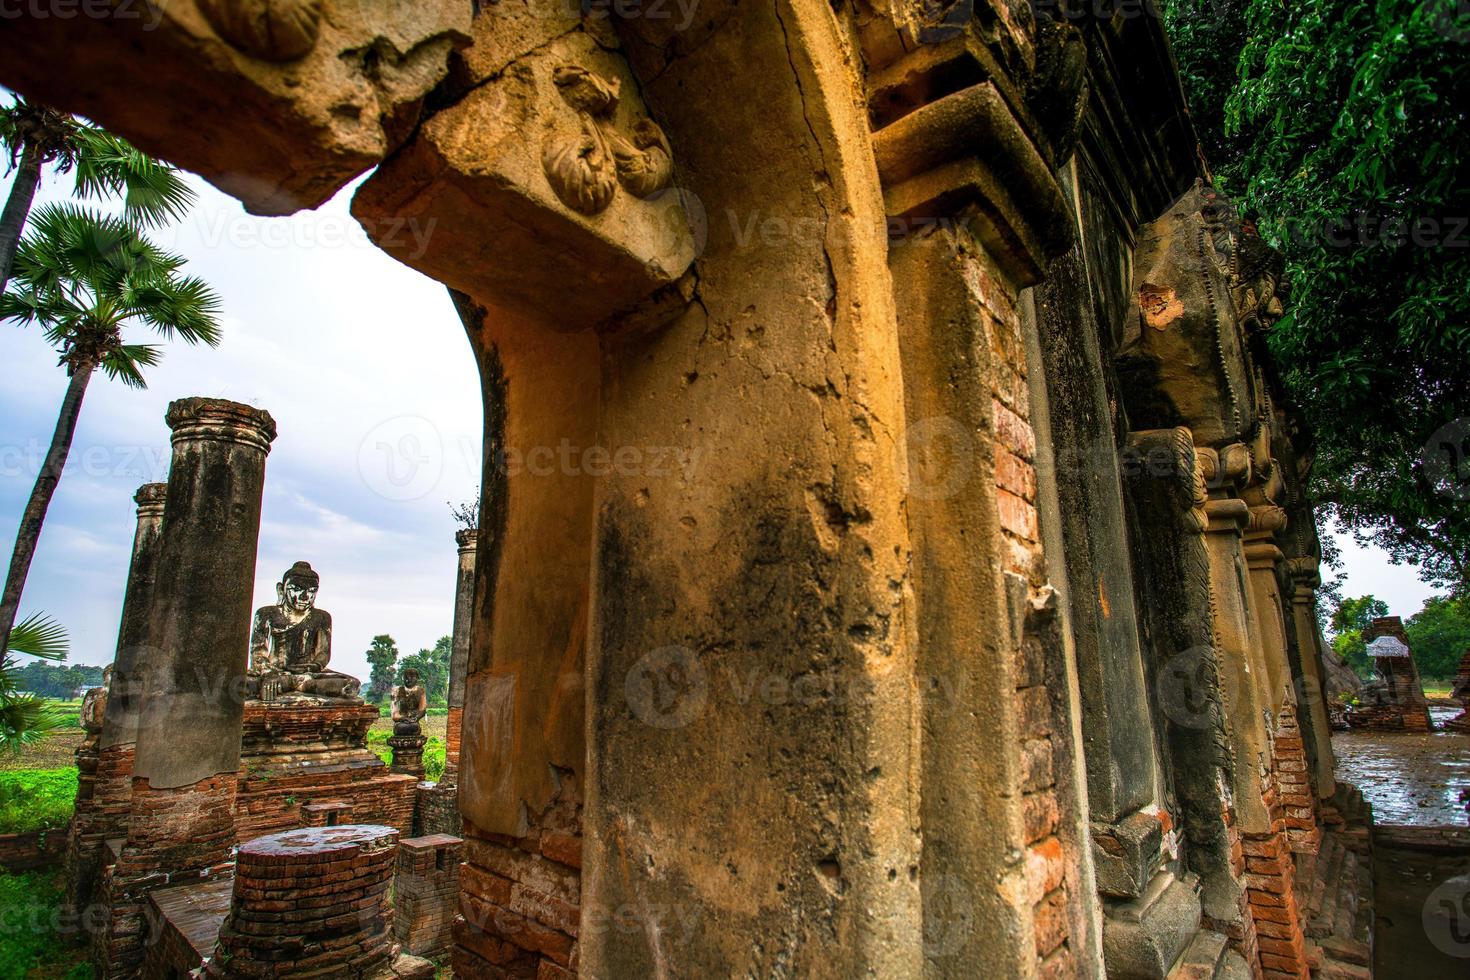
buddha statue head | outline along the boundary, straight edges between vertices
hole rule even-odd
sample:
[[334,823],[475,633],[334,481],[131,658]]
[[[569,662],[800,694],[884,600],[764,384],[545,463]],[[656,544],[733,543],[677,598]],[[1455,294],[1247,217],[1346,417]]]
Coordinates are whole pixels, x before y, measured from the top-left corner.
[[320,584],[319,575],[313,570],[308,562],[298,561],[286,572],[277,587],[278,604],[283,608],[298,615],[304,615],[313,609]]

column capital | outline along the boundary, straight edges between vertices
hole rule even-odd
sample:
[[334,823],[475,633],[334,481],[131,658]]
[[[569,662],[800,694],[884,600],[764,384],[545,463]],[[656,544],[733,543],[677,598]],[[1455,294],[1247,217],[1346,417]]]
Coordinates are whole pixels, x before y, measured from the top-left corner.
[[478,545],[480,532],[478,528],[468,528],[456,531],[455,538],[459,550],[462,554],[468,552],[476,552]]
[[148,517],[156,517],[161,516],[165,505],[167,483],[150,483],[142,485],[136,492],[134,498],[137,508],[137,514],[140,521]]
[[171,402],[166,414],[166,421],[172,432],[172,443],[176,446],[185,441],[199,439],[233,442],[268,453],[277,433],[275,420],[267,411],[224,399],[201,397],[187,397]]

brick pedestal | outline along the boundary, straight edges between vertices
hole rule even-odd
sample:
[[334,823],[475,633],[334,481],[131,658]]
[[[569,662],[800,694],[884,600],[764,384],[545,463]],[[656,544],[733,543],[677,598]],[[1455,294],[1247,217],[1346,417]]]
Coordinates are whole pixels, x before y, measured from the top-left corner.
[[[417,777],[393,773],[367,745],[367,732],[378,716],[377,708],[361,704],[294,705],[289,702],[247,702],[244,711],[237,821],[241,841],[311,825],[318,817],[325,826],[328,812],[336,812],[336,821],[390,825],[406,836],[412,833]],[[341,804],[350,812],[306,809]]]
[[395,935],[404,951],[420,957],[435,958],[447,951],[452,943],[452,926],[457,907],[461,838],[437,834],[400,841],[394,886],[395,906]]
[[392,751],[391,772],[412,776],[420,780],[424,775],[423,754],[428,737],[421,735],[393,735],[386,740]]
[[393,911],[387,900],[398,834],[391,826],[349,825],[297,830],[250,841],[239,848],[231,910],[221,928],[215,952],[204,970],[207,977],[258,977],[319,976],[384,977],[393,975]]

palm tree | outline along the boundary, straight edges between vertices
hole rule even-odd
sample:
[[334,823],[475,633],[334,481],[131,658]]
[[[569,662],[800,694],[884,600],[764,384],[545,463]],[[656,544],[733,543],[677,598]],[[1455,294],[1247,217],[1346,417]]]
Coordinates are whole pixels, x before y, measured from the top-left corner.
[[[0,751],[18,752],[22,747],[35,743],[59,727],[59,718],[43,699],[20,691],[13,678],[15,662],[7,653],[0,657]],[[55,622],[39,615],[33,615],[14,626],[10,636],[10,651],[24,653],[41,658],[60,661],[67,658],[68,646],[65,630]]]
[[179,274],[185,259],[159,249],[145,237],[139,223],[128,218],[103,216],[73,204],[43,206],[33,215],[32,226],[17,251],[11,291],[0,297],[0,320],[12,319],[23,325],[39,323],[70,379],[47,455],[24,512],[0,602],[0,654],[5,651],[44,518],[67,457],[88,383],[96,370],[135,389],[146,387],[142,369],[159,362],[159,346],[124,343],[123,328],[144,325],[169,340],[176,335],[189,343],[219,344],[218,296],[200,279]]
[[53,165],[62,173],[75,171],[75,194],[89,198],[112,196],[122,198],[124,214],[150,226],[181,217],[193,203],[194,195],[176,169],[146,155],[121,138],[52,108],[17,97],[13,105],[0,109],[0,142],[8,152],[15,179],[0,217],[0,294],[6,289],[16,251],[45,165]]

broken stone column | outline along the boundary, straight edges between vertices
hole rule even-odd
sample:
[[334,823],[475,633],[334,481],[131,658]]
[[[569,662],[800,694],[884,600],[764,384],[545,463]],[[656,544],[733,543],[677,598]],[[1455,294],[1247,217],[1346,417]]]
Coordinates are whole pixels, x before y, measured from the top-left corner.
[[472,625],[475,569],[479,532],[474,528],[457,531],[458,558],[449,680],[447,698],[446,765],[441,783],[453,785],[457,783],[460,761],[461,737],[465,695],[465,683],[469,660]]
[[137,521],[112,674],[97,740],[91,799],[85,805],[79,800],[72,828],[67,873],[69,906],[80,914],[93,900],[102,866],[106,840],[126,837],[130,807],[134,749],[140,699],[141,673],[151,651],[150,616],[167,484],[145,484],[135,494]]
[[184,398],[170,404],[166,418],[172,432],[173,452],[151,609],[151,635],[157,650],[150,656],[138,713],[132,796],[127,838],[106,885],[111,918],[96,951],[105,976],[126,976],[138,969],[145,937],[143,905],[147,892],[171,883],[208,878],[228,869],[235,837],[234,818],[244,705],[239,685],[245,673],[265,465],[277,427],[268,412],[219,398]]
[[209,977],[351,977],[367,979],[433,975],[432,966],[420,960],[416,966],[429,966],[428,970],[395,972],[394,913],[388,894],[394,871],[398,830],[380,825],[346,825],[290,831],[255,839],[239,847],[231,906],[202,975]]
[[1433,730],[1427,703],[1402,621],[1398,616],[1376,617],[1362,634],[1377,677],[1365,685],[1359,696],[1359,704],[1349,715],[1352,727],[1376,730],[1425,732]]

